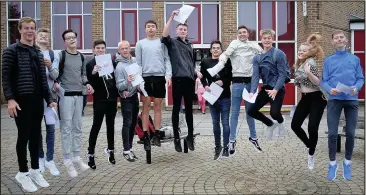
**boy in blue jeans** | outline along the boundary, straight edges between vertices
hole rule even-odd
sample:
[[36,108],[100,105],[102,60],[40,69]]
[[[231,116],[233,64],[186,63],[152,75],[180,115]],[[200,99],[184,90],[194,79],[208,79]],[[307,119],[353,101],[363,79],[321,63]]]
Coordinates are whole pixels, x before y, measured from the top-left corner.
[[[352,174],[351,159],[354,146],[354,138],[358,117],[358,94],[364,83],[364,78],[363,71],[360,65],[360,59],[346,50],[347,39],[344,32],[339,29],[332,34],[332,43],[336,49],[335,53],[329,56],[324,60],[323,67],[323,72],[321,85],[328,95],[327,112],[328,136],[328,140],[329,156],[330,162],[328,166],[328,180],[331,181],[336,178],[336,172],[338,168],[338,164],[336,160],[336,151],[338,128],[340,116],[343,108],[345,113],[346,125],[345,159],[343,162],[343,178],[347,180],[352,180]],[[341,92],[336,87],[338,83],[353,87],[349,92]]]

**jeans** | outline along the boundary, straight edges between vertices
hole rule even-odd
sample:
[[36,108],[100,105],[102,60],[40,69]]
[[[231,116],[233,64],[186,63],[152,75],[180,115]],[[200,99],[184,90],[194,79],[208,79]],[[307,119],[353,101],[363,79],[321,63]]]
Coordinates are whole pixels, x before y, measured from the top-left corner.
[[172,121],[174,134],[174,138],[177,139],[179,138],[179,113],[182,100],[182,96],[184,99],[185,109],[185,113],[188,130],[188,137],[193,137],[193,113],[192,106],[194,97],[195,85],[195,81],[190,78],[186,78],[176,77],[177,78],[172,78],[172,86],[173,104]]
[[117,111],[117,102],[116,100],[112,101],[94,101],[93,104],[93,122],[89,137],[89,142],[88,153],[90,154],[94,154],[95,152],[95,148],[99,132],[101,128],[104,117],[105,115],[106,119],[106,121],[105,119],[107,129],[106,131],[107,135],[108,149],[110,150],[114,150],[114,133],[115,129],[114,129],[116,113]]
[[[323,115],[324,109],[327,103],[327,101],[322,98],[322,92],[317,91],[315,92],[307,93],[303,93],[300,101],[297,106],[292,119],[291,123],[291,127],[295,134],[296,134],[309,150],[309,155],[314,155],[318,139],[318,135],[319,125]],[[301,127],[303,123],[307,116],[309,116],[308,128],[308,132],[309,138],[304,131]]]
[[122,136],[124,151],[128,151],[132,149],[133,137],[134,139],[135,132],[135,128],[136,126],[139,109],[139,101],[137,93],[136,94],[130,97],[126,98],[120,98],[121,108],[123,120],[122,135]]
[[269,127],[273,125],[273,121],[264,115],[263,113],[259,112],[259,110],[263,107],[269,102],[270,104],[270,113],[271,117],[279,123],[283,123],[284,120],[281,111],[282,106],[285,94],[285,89],[284,87],[278,91],[276,95],[274,100],[270,97],[269,96],[265,90],[272,90],[273,88],[274,87],[267,86],[263,86],[261,90],[258,94],[254,104],[250,109],[249,107],[248,113],[250,116],[258,120],[259,120]]
[[[240,112],[240,108],[242,100],[242,93],[244,88],[248,91],[250,91],[251,85],[250,83],[233,83],[232,90],[232,111],[230,121],[230,142],[234,142],[235,141],[238,134],[237,126],[238,124],[238,120]],[[255,123],[254,118],[248,115],[248,111],[250,107],[252,107],[253,104],[246,101],[244,101],[245,103],[246,118],[250,133],[250,137],[254,139],[257,138],[256,135]]]
[[329,157],[330,161],[336,161],[336,147],[337,143],[338,127],[341,113],[343,108],[344,110],[345,117],[346,123],[346,129],[345,127],[346,132],[345,153],[345,158],[350,161],[352,156],[354,146],[354,142],[355,130],[357,125],[358,117],[358,100],[328,100],[327,109],[327,113],[328,135],[328,139]]
[[[54,152],[55,134],[55,125],[47,125],[46,123],[46,143],[47,147],[46,158],[47,161],[51,161],[53,160]],[[39,158],[44,158],[43,141],[42,132],[40,135],[40,141],[39,154]]]
[[216,147],[221,146],[221,138],[220,117],[220,113],[221,115],[222,124],[223,130],[223,139],[224,147],[227,147],[229,142],[230,127],[229,124],[229,116],[231,104],[231,102],[230,98],[226,98],[224,99],[218,99],[215,103],[214,105],[209,104],[212,119],[214,136],[215,140],[215,145]]
[[70,150],[72,150],[74,157],[80,156],[80,153],[82,141],[82,118],[83,100],[83,96],[64,96],[62,99],[61,97],[59,102],[60,118],[61,118],[60,123],[61,137],[63,154],[65,159],[70,159]]
[[19,171],[22,172],[28,172],[27,149],[27,145],[29,150],[31,159],[31,169],[39,169],[39,142],[41,131],[41,127],[42,119],[44,112],[44,103],[42,97],[30,96],[25,96],[23,97],[17,97],[16,101],[21,109],[22,110],[17,110],[18,117],[15,117],[15,122],[18,130],[18,134],[16,146],[16,154],[17,152]]

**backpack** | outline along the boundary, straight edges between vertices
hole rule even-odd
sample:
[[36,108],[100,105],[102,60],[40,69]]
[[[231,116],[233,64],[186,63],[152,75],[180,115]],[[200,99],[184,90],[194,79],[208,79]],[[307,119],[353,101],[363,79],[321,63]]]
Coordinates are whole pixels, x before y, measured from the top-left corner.
[[[291,73],[290,68],[287,62],[286,69],[287,74],[286,76],[285,83],[289,83],[291,80]],[[277,64],[277,55],[278,49],[276,48],[274,48],[274,51],[272,56],[272,60]],[[260,55],[256,55],[256,60],[259,65],[260,62]]]
[[54,60],[54,51],[53,50],[49,50],[49,54],[51,62],[55,61]]
[[[144,136],[143,128],[142,124],[142,120],[141,115],[142,115],[141,113],[138,115],[137,122],[135,129],[136,133],[138,136],[141,141]],[[149,114],[149,119],[148,128],[149,128],[148,132],[149,136],[156,131],[155,130],[155,129],[152,117]]]
[[[61,57],[59,63],[59,75],[57,79],[58,83],[59,82],[59,78],[62,76],[65,65],[64,62],[65,64],[65,60],[66,52],[67,51],[63,50],[61,52]],[[84,59],[84,55],[82,53],[78,52],[78,54],[80,54],[82,62],[81,71],[81,76],[83,76]],[[51,54],[50,55],[51,57]]]

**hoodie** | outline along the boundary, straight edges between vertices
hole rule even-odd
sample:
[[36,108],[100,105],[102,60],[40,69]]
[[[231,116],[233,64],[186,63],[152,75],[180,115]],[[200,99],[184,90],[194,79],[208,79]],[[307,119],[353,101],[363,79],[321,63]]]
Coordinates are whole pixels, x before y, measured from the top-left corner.
[[125,91],[129,92],[128,96],[126,97],[131,97],[137,92],[137,88],[132,86],[132,84],[128,82],[128,76],[125,68],[132,64],[137,63],[136,58],[131,56],[130,59],[127,59],[123,57],[119,54],[117,52],[116,57],[117,66],[115,71],[116,83],[117,89],[120,96],[121,97],[123,97],[123,91]]

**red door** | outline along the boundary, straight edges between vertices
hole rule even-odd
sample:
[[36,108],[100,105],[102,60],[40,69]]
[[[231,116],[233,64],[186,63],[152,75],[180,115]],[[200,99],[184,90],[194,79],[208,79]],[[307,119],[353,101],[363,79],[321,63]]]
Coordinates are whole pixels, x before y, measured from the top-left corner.
[[[354,54],[360,58],[362,70],[363,70],[363,73],[365,73],[365,30],[354,30],[354,37],[353,41],[354,47]],[[365,99],[365,84],[360,91],[359,94],[359,99]]]

